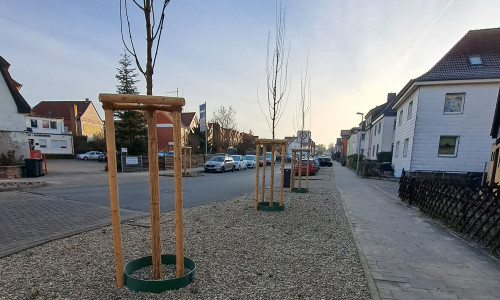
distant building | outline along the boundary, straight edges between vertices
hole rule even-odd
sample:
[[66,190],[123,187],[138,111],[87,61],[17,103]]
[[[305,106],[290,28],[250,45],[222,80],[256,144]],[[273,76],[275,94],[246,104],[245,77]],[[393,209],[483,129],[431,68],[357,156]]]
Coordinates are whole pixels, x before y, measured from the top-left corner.
[[67,128],[64,124],[64,118],[52,118],[40,117],[29,115],[26,118],[26,127],[29,132],[28,137],[29,145],[31,150],[40,150],[42,154],[74,154],[73,140],[71,132],[67,131]]
[[19,91],[22,86],[10,76],[9,70],[10,64],[4,58],[0,56],[0,74],[1,72],[0,82],[0,152],[5,154],[9,151],[14,151],[17,157],[23,156],[25,158],[29,157],[28,131],[26,129],[25,115],[31,112],[31,108]]
[[83,101],[42,101],[33,108],[33,114],[40,117],[57,118],[62,118],[64,121],[65,130],[71,132],[75,136],[87,136],[90,140],[95,136],[104,136],[103,122],[101,118],[98,114],[92,102],[88,97]]

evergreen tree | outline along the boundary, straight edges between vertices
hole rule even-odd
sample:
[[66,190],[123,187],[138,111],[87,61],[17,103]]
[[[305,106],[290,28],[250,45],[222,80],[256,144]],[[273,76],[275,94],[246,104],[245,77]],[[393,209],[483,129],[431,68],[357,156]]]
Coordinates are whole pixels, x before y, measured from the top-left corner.
[[[128,149],[128,154],[137,155],[147,153],[147,129],[145,125],[145,119],[143,113],[132,111],[116,111],[115,115],[116,143],[117,149],[124,147]],[[139,80],[135,78],[138,76],[135,72],[135,68],[132,67],[132,63],[127,53],[124,53],[119,62],[120,67],[116,69],[118,72],[115,77],[118,81],[116,88],[116,92],[120,94],[139,94],[136,84]]]

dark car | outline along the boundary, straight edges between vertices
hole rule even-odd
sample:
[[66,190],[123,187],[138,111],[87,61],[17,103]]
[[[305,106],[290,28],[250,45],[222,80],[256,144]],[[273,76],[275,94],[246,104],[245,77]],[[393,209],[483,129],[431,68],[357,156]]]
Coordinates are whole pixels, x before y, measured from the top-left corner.
[[322,158],[318,158],[320,165],[321,166],[325,166],[332,167],[333,165],[333,163],[330,157],[320,157]]

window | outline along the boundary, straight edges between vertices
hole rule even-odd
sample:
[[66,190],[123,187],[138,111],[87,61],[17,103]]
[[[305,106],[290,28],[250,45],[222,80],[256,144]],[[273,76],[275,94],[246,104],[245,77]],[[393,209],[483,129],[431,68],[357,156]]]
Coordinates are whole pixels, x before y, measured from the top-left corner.
[[376,155],[378,155],[379,151],[379,144],[377,144],[376,151]]
[[37,128],[37,126],[38,128],[37,121],[38,120],[34,119],[29,120],[31,121],[31,127],[33,128]]
[[396,144],[396,146],[394,154],[395,157],[398,157],[399,153],[399,147],[400,143],[399,140]]
[[413,101],[412,100],[409,104],[408,109],[408,113],[407,120],[410,120],[412,117]]
[[398,125],[401,126],[402,125],[402,121],[403,111],[402,109],[399,114],[399,121]]
[[378,129],[378,133],[380,134],[381,128],[381,123],[380,121]]
[[363,132],[361,139],[364,140],[365,140],[365,134]]
[[463,93],[449,93],[451,94],[446,94],[445,98],[444,107],[444,114],[461,114],[463,111],[463,107],[465,94]]
[[376,124],[374,127],[374,136],[376,136],[377,126]]
[[45,139],[41,139],[40,138],[39,143],[40,148],[47,148],[47,140]]
[[394,143],[392,143],[391,146],[391,152],[395,151],[394,150]]
[[373,145],[373,147],[372,154],[375,155],[375,145]]
[[45,120],[42,121],[42,126],[43,128],[47,128],[48,130],[49,126],[49,121]]
[[469,56],[469,62],[471,66],[476,65],[483,65],[482,60],[480,56]]
[[440,139],[439,143],[438,156],[456,156],[457,152],[459,136],[441,136]]
[[63,149],[67,148],[67,142],[64,140],[52,140],[51,143],[51,147],[54,149]]
[[404,140],[403,156],[403,157],[407,157],[408,147],[409,140],[408,138]]
[[53,121],[50,121],[50,128],[53,129],[57,129],[57,122]]
[[396,119],[394,119],[393,130],[394,132],[396,128]]

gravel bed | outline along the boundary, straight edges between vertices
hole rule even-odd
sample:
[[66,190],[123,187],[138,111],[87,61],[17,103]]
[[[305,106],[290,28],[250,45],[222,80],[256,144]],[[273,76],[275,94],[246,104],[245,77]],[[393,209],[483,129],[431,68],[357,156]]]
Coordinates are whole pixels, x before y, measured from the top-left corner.
[[[330,169],[328,168],[311,180],[309,193],[302,194],[285,192],[284,202],[287,208],[280,212],[253,211],[253,195],[247,195],[211,205],[184,210],[185,255],[196,263],[196,280],[185,288],[160,294],[137,293],[124,288],[117,288],[114,279],[114,264],[111,227],[105,227],[55,241],[0,259],[0,299],[331,299],[370,299],[368,287],[346,219],[339,194],[335,189]],[[122,233],[125,263],[150,254],[149,228],[147,218],[136,222],[122,224]],[[174,213],[162,214],[162,253],[175,253]]]

